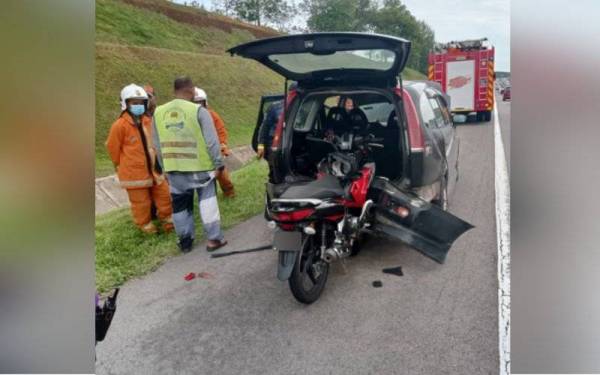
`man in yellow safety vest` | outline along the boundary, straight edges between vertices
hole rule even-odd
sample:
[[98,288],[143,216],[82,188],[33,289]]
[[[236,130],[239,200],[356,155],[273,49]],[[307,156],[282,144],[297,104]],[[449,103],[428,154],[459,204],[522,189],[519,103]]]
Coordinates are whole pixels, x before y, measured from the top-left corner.
[[220,226],[220,216],[214,180],[224,167],[221,157],[220,143],[211,116],[206,109],[192,102],[195,93],[193,81],[188,77],[179,77],[174,82],[174,100],[157,107],[154,113],[154,141],[160,163],[168,178],[173,205],[173,219],[179,239],[179,246],[182,252],[191,251],[195,235],[193,212],[194,191],[198,194],[200,214],[207,239],[207,251],[213,251],[226,245]]

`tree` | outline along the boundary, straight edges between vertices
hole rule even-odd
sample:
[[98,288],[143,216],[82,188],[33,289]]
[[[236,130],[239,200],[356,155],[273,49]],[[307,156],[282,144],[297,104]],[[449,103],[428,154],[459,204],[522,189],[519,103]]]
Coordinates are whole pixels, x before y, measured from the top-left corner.
[[398,0],[384,0],[383,6],[379,8],[371,19],[372,30],[378,33],[401,37],[411,41],[411,50],[407,65],[424,73],[427,73],[427,59],[428,53],[433,47],[435,38],[433,30],[424,22],[417,20],[403,4]]
[[213,0],[213,6],[215,11],[226,16],[229,16],[233,13],[236,0]]
[[433,47],[435,39],[433,31],[425,22],[417,20],[399,0],[386,0],[382,2],[375,0],[303,0],[300,7],[307,15],[307,27],[312,32],[339,31],[375,32],[404,38],[412,42],[411,51],[407,65],[423,72],[427,71],[427,54]]
[[292,17],[295,9],[292,3],[286,0],[233,0],[233,9],[236,15],[242,20],[255,23],[260,26],[266,23],[276,24],[280,26],[284,24]]
[[369,20],[376,9],[376,5],[373,0],[304,0],[301,4],[301,9],[308,14],[307,25],[309,30],[314,32],[333,31],[368,31]]

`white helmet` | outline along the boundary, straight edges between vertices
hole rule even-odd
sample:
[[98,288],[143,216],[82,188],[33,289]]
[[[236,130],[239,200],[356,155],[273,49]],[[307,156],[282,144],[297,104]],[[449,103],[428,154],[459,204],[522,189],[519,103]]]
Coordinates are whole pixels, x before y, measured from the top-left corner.
[[131,99],[140,99],[148,101],[148,96],[146,92],[142,87],[135,84],[131,84],[124,87],[121,91],[120,97],[121,101],[121,110],[127,109],[126,100]]
[[202,88],[195,87],[195,93],[193,101],[196,102],[203,100],[207,101],[207,96],[204,90],[200,89]]

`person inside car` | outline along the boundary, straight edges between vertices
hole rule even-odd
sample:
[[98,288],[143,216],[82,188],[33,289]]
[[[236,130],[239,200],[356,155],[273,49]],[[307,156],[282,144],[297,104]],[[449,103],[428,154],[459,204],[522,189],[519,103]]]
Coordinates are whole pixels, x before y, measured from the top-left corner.
[[361,109],[357,107],[355,100],[349,97],[343,101],[343,106],[333,107],[328,112],[323,130],[323,139],[329,142],[333,142],[343,149],[350,149],[352,144],[352,138],[358,135],[365,136],[368,129],[368,120],[365,113]]
[[345,109],[347,113],[349,113],[355,108],[354,104],[354,100],[351,98],[346,98],[345,102],[344,103],[344,109]]
[[333,107],[329,109],[326,117],[323,128],[323,139],[329,142],[336,142],[336,136],[341,135],[345,130],[348,124],[348,116],[345,107]]

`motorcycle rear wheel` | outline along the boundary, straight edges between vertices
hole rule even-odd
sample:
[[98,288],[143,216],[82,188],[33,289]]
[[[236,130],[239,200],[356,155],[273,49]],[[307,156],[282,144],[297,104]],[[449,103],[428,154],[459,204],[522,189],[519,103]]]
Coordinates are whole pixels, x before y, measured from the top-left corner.
[[297,258],[293,269],[288,281],[290,289],[294,297],[300,302],[306,304],[310,304],[314,302],[319,298],[323,291],[328,277],[329,268],[329,264],[323,261],[318,253],[319,250],[314,241],[314,236],[307,237],[303,236],[304,247],[301,254]]

